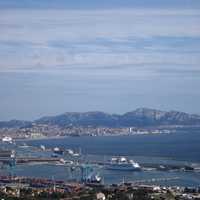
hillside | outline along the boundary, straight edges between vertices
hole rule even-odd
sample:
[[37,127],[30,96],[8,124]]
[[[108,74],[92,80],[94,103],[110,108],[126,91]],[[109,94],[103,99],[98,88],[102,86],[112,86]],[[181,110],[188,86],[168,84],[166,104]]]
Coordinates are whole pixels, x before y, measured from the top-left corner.
[[113,114],[109,114],[102,112],[87,112],[83,113],[75,112],[72,113],[68,112],[61,115],[49,117],[44,117],[36,121],[36,123],[45,124],[64,126],[70,125],[77,126],[106,126],[110,127],[131,126],[148,126],[171,125],[200,125],[200,115],[194,115],[176,111],[169,111],[169,112],[152,109],[146,108],[140,108],[130,112],[126,113],[122,115]]
[[[172,125],[189,125],[191,126],[200,125],[200,115],[195,115],[177,111],[169,111],[169,112],[152,109],[146,108],[139,108],[135,110],[121,115],[114,114],[110,114],[102,112],[97,111],[80,113],[81,112],[67,112],[60,115],[47,117],[43,117],[33,122],[39,124],[57,125],[61,127],[70,126],[93,126],[116,127],[122,127],[139,126],[144,127],[149,126]],[[18,128],[28,126],[30,126],[32,122],[16,120],[13,120],[5,122],[0,122],[0,128],[8,127],[9,128]]]

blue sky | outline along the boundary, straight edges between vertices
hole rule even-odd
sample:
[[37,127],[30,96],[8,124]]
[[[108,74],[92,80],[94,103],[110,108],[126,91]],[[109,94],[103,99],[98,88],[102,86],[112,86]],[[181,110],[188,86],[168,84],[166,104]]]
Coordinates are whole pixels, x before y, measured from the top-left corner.
[[35,119],[41,116],[57,114],[68,111],[79,111],[100,110],[113,113],[121,113],[132,110],[138,107],[148,107],[166,110],[179,110],[194,113],[200,113],[199,101],[200,97],[200,25],[200,0],[171,0],[167,1],[149,0],[138,1],[130,0],[104,0],[100,1],[84,0],[37,1],[25,0],[21,1],[11,0],[1,0],[0,5],[0,108],[0,120],[16,119]]
[[199,0],[163,0],[165,1],[157,0],[83,0],[50,0],[1,0],[0,3],[0,7],[3,8],[37,8],[35,9],[44,8],[51,8],[78,9],[86,9],[90,8],[92,9],[113,8],[117,8],[128,7],[126,8],[135,7],[146,7],[148,8],[152,7],[163,8],[195,8],[200,7],[200,4]]

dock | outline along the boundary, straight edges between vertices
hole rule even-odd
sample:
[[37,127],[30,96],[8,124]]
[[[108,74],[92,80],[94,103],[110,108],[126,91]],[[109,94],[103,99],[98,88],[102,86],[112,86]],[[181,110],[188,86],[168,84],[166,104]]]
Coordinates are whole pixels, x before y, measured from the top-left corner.
[[19,157],[17,158],[16,159],[16,163],[19,164],[26,163],[35,162],[33,163],[37,162],[42,163],[44,162],[45,163],[49,162],[48,163],[56,162],[60,162],[60,158],[43,157],[39,158],[41,157]]

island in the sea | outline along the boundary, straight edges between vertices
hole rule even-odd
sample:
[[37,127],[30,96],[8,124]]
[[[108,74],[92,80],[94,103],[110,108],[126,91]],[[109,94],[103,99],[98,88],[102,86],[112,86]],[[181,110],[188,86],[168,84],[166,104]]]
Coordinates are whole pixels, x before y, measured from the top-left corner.
[[68,136],[111,136],[122,135],[145,134],[149,134],[172,133],[178,131],[183,131],[188,129],[199,130],[200,126],[200,115],[192,114],[176,111],[162,111],[154,109],[144,108],[139,108],[134,111],[119,115],[120,114],[110,114],[98,111],[88,112],[80,113],[82,112],[67,112],[60,115],[47,117],[43,117],[37,120],[33,121],[23,121],[19,120],[3,121],[0,122],[0,137],[3,138],[7,136],[17,139],[20,138],[26,139],[37,138],[53,137]]

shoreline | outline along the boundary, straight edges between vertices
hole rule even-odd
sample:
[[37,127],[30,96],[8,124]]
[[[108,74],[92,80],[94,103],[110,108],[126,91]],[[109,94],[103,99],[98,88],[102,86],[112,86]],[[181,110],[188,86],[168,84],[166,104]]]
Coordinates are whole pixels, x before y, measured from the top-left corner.
[[42,140],[57,139],[64,139],[69,137],[71,136],[51,136],[53,137],[49,136],[51,137],[47,137],[35,138],[31,138],[17,139],[12,139],[17,142],[24,141],[35,141]]
[[86,135],[72,136],[68,135],[70,136],[53,136],[37,138],[26,138],[20,139],[16,138],[18,139],[13,138],[14,141],[30,141],[41,140],[58,139],[72,138],[89,137],[124,137],[141,136],[147,136],[164,135],[168,135],[176,133],[181,133],[179,132],[172,132],[168,133],[149,133],[133,134],[120,134],[112,135],[114,134],[106,135]]

